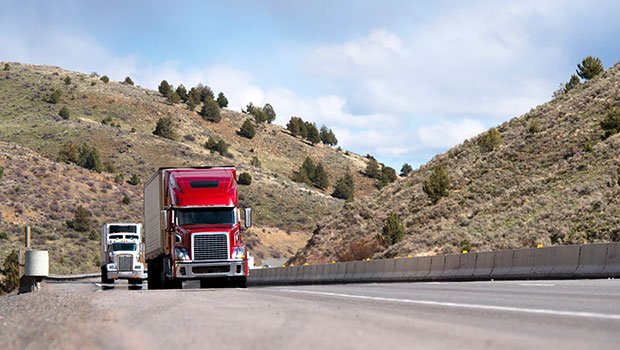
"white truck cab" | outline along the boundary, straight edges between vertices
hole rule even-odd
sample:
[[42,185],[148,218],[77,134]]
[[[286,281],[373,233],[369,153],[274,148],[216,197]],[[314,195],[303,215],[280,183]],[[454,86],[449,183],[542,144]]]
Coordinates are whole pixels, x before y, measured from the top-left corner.
[[132,223],[111,223],[103,225],[102,229],[101,244],[101,282],[103,288],[112,288],[116,279],[127,279],[130,285],[134,287],[141,285],[146,277],[144,269],[144,246],[142,242],[142,224]]

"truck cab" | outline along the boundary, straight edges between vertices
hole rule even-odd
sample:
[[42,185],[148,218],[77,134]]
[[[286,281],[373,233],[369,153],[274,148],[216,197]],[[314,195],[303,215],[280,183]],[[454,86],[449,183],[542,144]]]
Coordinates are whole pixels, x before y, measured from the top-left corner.
[[142,225],[134,223],[111,223],[104,225],[102,229],[101,252],[101,280],[103,288],[112,288],[116,279],[127,279],[130,285],[134,287],[141,285],[146,277],[144,270],[144,246],[142,242]]

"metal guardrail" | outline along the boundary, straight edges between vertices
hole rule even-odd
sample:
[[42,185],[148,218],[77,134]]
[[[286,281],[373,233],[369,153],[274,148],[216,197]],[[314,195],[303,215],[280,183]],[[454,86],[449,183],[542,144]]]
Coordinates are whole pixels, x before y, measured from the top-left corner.
[[393,259],[389,259],[343,262],[330,264],[269,268],[252,270],[248,281],[248,285],[324,284],[333,283],[395,282],[404,281],[459,281],[492,280],[545,279],[589,278],[609,278],[620,277],[620,243],[603,243],[599,244],[576,245],[498,251]]
[[50,282],[58,282],[75,281],[94,278],[99,278],[101,275],[101,273],[93,273],[89,274],[69,275],[50,275],[46,277],[46,280]]

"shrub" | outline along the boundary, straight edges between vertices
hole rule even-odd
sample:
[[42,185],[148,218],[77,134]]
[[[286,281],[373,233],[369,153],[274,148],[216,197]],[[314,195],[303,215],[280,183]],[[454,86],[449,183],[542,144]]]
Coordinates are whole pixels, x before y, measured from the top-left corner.
[[379,189],[380,189],[384,187],[389,183],[396,181],[398,177],[396,173],[395,169],[392,168],[388,166],[384,166],[382,165],[381,173],[379,177],[379,182],[377,185]]
[[133,86],[134,84],[133,80],[128,76],[124,79],[124,83],[128,85],[132,85]]
[[255,120],[259,123],[265,122],[270,123],[274,121],[276,117],[276,114],[273,108],[269,103],[265,104],[263,108],[255,106],[250,102],[246,107],[247,112],[255,117]]
[[576,71],[579,77],[586,80],[589,80],[600,74],[605,70],[600,59],[596,57],[588,56],[582,60],[582,61],[578,66]]
[[332,130],[327,128],[324,124],[320,129],[320,133],[319,134],[321,142],[327,145],[331,146],[335,146],[338,142],[336,137]]
[[129,180],[128,181],[129,184],[135,186],[139,184],[140,183],[140,179],[138,175],[134,173],[133,173]]
[[125,205],[129,205],[131,202],[130,198],[125,194],[125,196],[124,194],[121,202]]
[[0,240],[8,240],[9,237],[7,233],[5,232],[0,232]]
[[73,229],[79,232],[86,232],[90,229],[92,213],[81,205],[77,207],[77,208],[74,214],[74,218],[67,222],[68,227]]
[[195,110],[196,104],[192,99],[188,99],[187,106],[188,106],[188,110],[193,111]]
[[78,160],[77,165],[87,169],[95,171],[99,173],[103,171],[104,169],[103,165],[100,159],[99,152],[95,146],[84,143],[79,147],[78,152]]
[[114,182],[118,184],[122,183],[124,178],[124,175],[122,174],[116,174],[114,178]]
[[70,113],[66,106],[63,106],[60,110],[58,114],[60,117],[66,120],[69,119],[70,115]]
[[243,185],[250,185],[252,182],[252,178],[250,174],[246,172],[244,172],[240,174],[238,180],[238,184]]
[[223,93],[224,92],[219,92],[216,102],[220,108],[224,108],[228,106],[229,101],[228,100]]
[[620,109],[616,107],[609,109],[605,119],[600,123],[601,127],[605,131],[604,138],[605,139],[619,132],[620,132]]
[[286,127],[291,133],[292,135],[297,136],[301,136],[305,138],[307,134],[307,132],[304,121],[301,118],[293,116],[287,124]]
[[195,87],[192,87],[189,92],[188,95],[188,101],[192,101],[193,105],[197,106],[200,102],[201,104],[201,94],[199,90]]
[[405,162],[401,168],[400,172],[400,176],[404,177],[409,175],[413,170],[411,165]]
[[223,156],[232,156],[228,153],[228,149],[229,145],[222,139],[218,141],[211,137],[209,137],[209,138],[205,144],[204,147],[209,150],[213,153],[218,153]]
[[581,82],[578,76],[574,74],[572,74],[570,79],[564,86],[564,92],[567,92],[575,88],[581,84]]
[[379,164],[374,157],[370,157],[364,172],[365,175],[371,178],[375,178],[375,179],[379,178],[381,173],[380,170]]
[[385,222],[382,230],[383,232],[383,237],[385,241],[390,245],[395,244],[401,241],[404,235],[404,231],[403,227],[400,222],[399,218],[397,214],[392,211],[388,216]]
[[327,189],[329,185],[328,174],[325,168],[321,162],[319,162],[315,168],[312,180],[312,184],[316,187],[323,190]]
[[108,76],[107,75],[103,75],[100,79],[102,81],[107,84],[109,81],[110,80]]
[[298,171],[294,171],[291,179],[296,182],[303,183],[310,185],[312,185],[315,174],[315,170],[316,166],[310,157],[306,157],[306,158],[300,167]]
[[481,136],[478,140],[478,144],[480,148],[483,152],[490,152],[494,150],[498,146],[502,143],[502,136],[496,128],[492,128]]
[[48,102],[55,104],[57,104],[60,100],[61,96],[61,92],[60,90],[56,90],[51,94],[50,95],[48,99]]
[[199,98],[199,102],[205,102],[209,100],[214,100],[214,94],[212,90],[209,86],[203,86],[202,84],[198,84],[195,88],[198,94]]
[[204,119],[213,122],[218,123],[220,122],[222,118],[220,112],[220,108],[215,100],[209,99],[204,102],[204,104],[200,113],[203,117]]
[[12,250],[6,258],[4,262],[3,271],[5,278],[3,282],[0,286],[3,292],[8,293],[12,291],[18,287],[19,283],[19,258],[17,250]]
[[172,91],[172,87],[166,80],[162,80],[158,87],[158,91],[165,97],[169,97],[168,96]]
[[594,146],[592,142],[592,141],[589,140],[585,142],[583,146],[583,151],[588,153],[593,151]]
[[332,196],[336,198],[343,199],[346,201],[354,201],[354,190],[355,186],[353,177],[349,171],[342,177],[338,180],[332,193]]
[[2,179],[4,172],[4,168],[2,167],[0,167],[0,179]]
[[447,197],[449,193],[450,181],[449,176],[447,172],[443,166],[436,166],[433,170],[429,178],[424,181],[423,186],[423,190],[435,205],[442,197]]
[[60,162],[71,163],[78,164],[79,160],[79,149],[77,145],[72,142],[68,141],[61,146],[58,152],[57,160]]
[[5,71],[9,71],[10,70],[10,66],[9,63],[5,63],[3,70]]
[[255,136],[256,132],[255,128],[252,123],[249,119],[246,119],[242,125],[239,131],[239,135],[251,139]]
[[154,129],[153,134],[159,136],[172,140],[176,140],[177,136],[175,131],[175,127],[173,118],[169,116],[166,116],[159,119],[156,126],[155,131]]
[[540,125],[538,121],[539,120],[534,120],[532,121],[531,121],[528,128],[528,132],[531,134],[534,134],[539,132],[540,130]]
[[257,156],[254,156],[251,161],[251,165],[257,167],[261,168],[261,162]]
[[65,85],[69,85],[71,84],[71,80],[70,76],[66,76],[64,79],[64,81]]
[[89,234],[88,239],[92,241],[97,241],[99,239],[99,235],[97,231],[95,230],[91,230]]

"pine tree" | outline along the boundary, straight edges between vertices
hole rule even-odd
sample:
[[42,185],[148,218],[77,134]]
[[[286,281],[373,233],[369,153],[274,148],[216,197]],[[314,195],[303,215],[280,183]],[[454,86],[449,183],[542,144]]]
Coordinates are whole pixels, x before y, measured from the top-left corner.
[[220,108],[224,108],[228,106],[229,101],[228,100],[223,93],[224,92],[219,92],[216,102],[217,102]]
[[204,103],[203,107],[200,113],[203,117],[204,119],[213,122],[218,123],[220,122],[222,118],[220,113],[220,109],[218,105],[215,101],[211,99],[207,99]]
[[301,136],[305,138],[307,134],[307,132],[304,121],[301,118],[293,116],[287,124],[286,126],[293,136]]
[[569,82],[566,83],[564,87],[564,92],[567,92],[573,89],[581,84],[581,82],[579,78],[576,74],[572,74],[570,79]]
[[319,162],[316,166],[314,170],[314,175],[312,179],[312,184],[316,187],[323,190],[327,189],[329,185],[328,174],[325,168],[321,162]]
[[369,161],[364,172],[366,176],[376,179],[380,177],[381,172],[380,171],[379,163],[377,162],[375,158],[371,157],[370,159],[369,157]]
[[267,104],[265,104],[262,110],[263,110],[264,117],[264,121],[268,123],[272,123],[275,120],[276,116],[275,110],[273,108],[268,102]]
[[134,83],[133,80],[128,76],[127,76],[124,81],[124,83],[128,85],[132,85],[133,87]]
[[442,197],[446,197],[449,193],[450,181],[449,175],[443,166],[436,166],[433,170],[430,176],[424,181],[423,186],[423,190],[435,205]]
[[107,75],[103,75],[100,79],[102,81],[107,84],[109,81],[109,77]]
[[86,232],[90,229],[92,213],[81,205],[77,207],[77,208],[74,214],[74,218],[67,222],[67,226],[79,232]]
[[239,131],[239,135],[251,139],[255,137],[256,132],[255,128],[252,123],[249,119],[246,119],[242,125]]
[[404,230],[400,222],[399,218],[397,214],[392,211],[388,216],[383,227],[383,236],[385,241],[390,245],[396,244],[401,241],[404,235]]
[[577,73],[582,79],[586,80],[590,80],[604,71],[604,68],[600,59],[596,57],[589,56],[585,57],[579,65],[578,63]]
[[153,134],[159,136],[172,140],[176,140],[177,136],[175,130],[175,125],[173,118],[169,116],[166,116],[159,119],[156,126],[155,131],[154,129]]
[[337,181],[336,185],[332,194],[333,197],[346,200],[347,201],[354,201],[354,186],[355,188],[353,176],[351,174],[349,170],[345,175]]
[[314,145],[319,143],[321,141],[318,129],[317,130],[316,124],[307,122],[305,123],[306,133],[307,131],[306,139]]
[[64,119],[69,119],[70,115],[70,113],[66,106],[64,106],[60,109],[59,114],[59,116]]
[[169,97],[168,96],[172,91],[172,87],[166,80],[162,80],[158,87],[158,91],[165,97]]
[[64,79],[65,86],[66,85],[70,85],[71,83],[71,78],[70,76],[66,76]]
[[179,97],[184,103],[188,101],[188,94],[186,89],[183,84],[179,84],[176,90],[175,91],[176,93]]
[[411,165],[407,163],[404,163],[402,167],[400,172],[400,176],[405,177],[409,175],[413,170]]
[[79,147],[78,152],[78,160],[77,165],[81,166],[81,167],[101,173],[104,169],[103,163],[101,162],[98,150],[95,146],[84,143]]
[[48,100],[48,102],[55,104],[57,104],[60,100],[61,95],[61,91],[59,90],[55,90],[50,96]]
[[172,104],[172,105],[180,103],[180,96],[175,92],[171,90],[171,91],[168,92],[167,99],[168,103]]
[[478,142],[480,149],[484,152],[491,152],[502,143],[502,136],[496,128],[492,128],[479,137]]
[[250,185],[252,182],[252,178],[250,174],[246,172],[242,172],[239,176],[238,181],[237,181],[239,185]]

